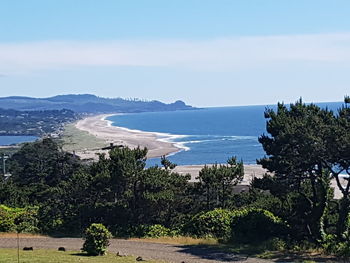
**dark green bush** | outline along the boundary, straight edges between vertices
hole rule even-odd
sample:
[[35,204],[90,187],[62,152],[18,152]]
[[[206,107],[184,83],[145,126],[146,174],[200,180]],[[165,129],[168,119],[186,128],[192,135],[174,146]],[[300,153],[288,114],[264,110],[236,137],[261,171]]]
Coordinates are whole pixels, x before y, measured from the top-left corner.
[[284,236],[287,232],[288,227],[281,219],[275,216],[271,212],[261,209],[249,208],[247,209],[237,210],[233,213],[231,225],[231,240],[236,242],[245,243],[251,243],[263,241],[276,237],[280,237]]
[[188,234],[193,235],[199,237],[212,237],[220,239],[225,239],[229,238],[231,231],[231,221],[233,213],[232,211],[223,209],[213,209],[215,210],[200,213],[194,216],[188,224],[186,225],[185,230]]
[[82,250],[93,256],[104,255],[106,252],[109,245],[109,240],[112,236],[111,234],[106,227],[102,224],[93,223],[86,229],[84,238],[85,240]]

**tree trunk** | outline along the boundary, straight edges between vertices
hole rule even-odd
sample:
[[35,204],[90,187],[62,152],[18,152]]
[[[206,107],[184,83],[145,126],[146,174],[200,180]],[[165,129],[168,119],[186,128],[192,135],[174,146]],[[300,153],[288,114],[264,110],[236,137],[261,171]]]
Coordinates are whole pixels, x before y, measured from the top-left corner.
[[340,201],[339,212],[339,216],[337,226],[337,235],[339,240],[342,240],[343,238],[343,234],[346,230],[347,226],[347,219],[349,212],[349,206],[350,204],[348,195],[344,195],[344,196]]

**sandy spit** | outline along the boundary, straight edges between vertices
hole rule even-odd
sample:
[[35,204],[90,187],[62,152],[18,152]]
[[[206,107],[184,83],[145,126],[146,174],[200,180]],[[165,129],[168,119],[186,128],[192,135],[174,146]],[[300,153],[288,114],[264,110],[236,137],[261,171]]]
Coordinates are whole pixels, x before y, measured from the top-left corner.
[[77,122],[75,126],[79,129],[87,132],[101,139],[106,141],[107,144],[112,143],[119,145],[129,146],[129,148],[146,147],[148,148],[147,158],[151,158],[158,157],[169,154],[177,152],[181,150],[181,148],[176,146],[175,143],[168,142],[163,139],[169,139],[172,135],[158,133],[146,132],[136,130],[132,130],[125,128],[120,127],[112,126],[110,121],[106,120],[107,117],[112,116],[117,114],[105,114],[85,118]]

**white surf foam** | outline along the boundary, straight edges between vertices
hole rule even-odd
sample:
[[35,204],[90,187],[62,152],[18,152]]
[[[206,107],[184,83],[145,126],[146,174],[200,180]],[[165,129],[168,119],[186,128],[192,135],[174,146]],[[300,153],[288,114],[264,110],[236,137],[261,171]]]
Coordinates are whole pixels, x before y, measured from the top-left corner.
[[[111,127],[115,127],[119,129],[134,133],[141,133],[146,134],[153,135],[157,137],[156,140],[159,141],[173,144],[175,147],[179,149],[179,151],[170,154],[167,156],[173,155],[179,152],[184,151],[189,151],[191,147],[187,147],[183,142],[177,142],[174,140],[178,139],[188,137],[188,135],[179,135],[167,133],[155,132],[144,131],[135,129],[131,129],[115,125],[115,122],[108,120],[107,118],[111,116],[115,116],[117,114],[105,116],[101,119],[105,121],[106,121],[108,126]],[[117,115],[121,115],[123,114],[119,114]]]

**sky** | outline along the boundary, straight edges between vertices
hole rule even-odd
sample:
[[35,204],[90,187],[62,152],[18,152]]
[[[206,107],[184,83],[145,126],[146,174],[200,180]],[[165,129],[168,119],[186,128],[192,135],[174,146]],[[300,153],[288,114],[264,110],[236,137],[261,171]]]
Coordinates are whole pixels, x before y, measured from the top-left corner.
[[341,101],[345,95],[350,95],[350,0],[171,0],[11,0],[0,0],[0,96],[22,96],[47,97],[59,94],[82,94],[89,93],[104,97],[137,98],[170,102],[180,99],[191,105],[203,107],[209,106],[260,105],[295,102],[301,96],[305,102]]

